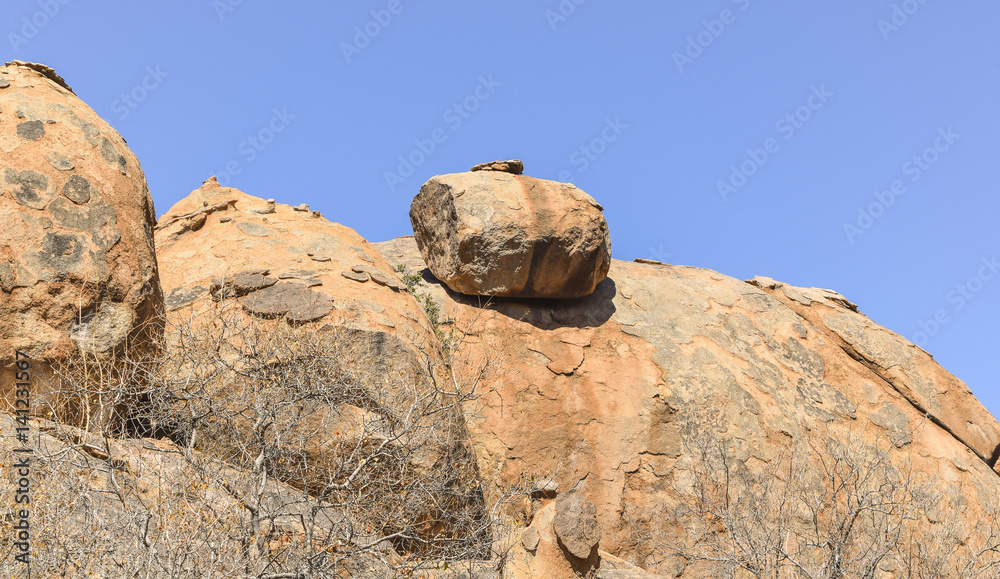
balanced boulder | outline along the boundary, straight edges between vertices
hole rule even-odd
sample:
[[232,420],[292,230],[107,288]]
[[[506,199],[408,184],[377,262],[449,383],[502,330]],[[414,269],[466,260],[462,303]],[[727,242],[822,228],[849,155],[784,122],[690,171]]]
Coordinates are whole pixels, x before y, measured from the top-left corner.
[[476,170],[471,172],[436,176],[423,185],[411,204],[410,217],[419,249],[431,272],[456,292],[473,295],[533,298],[575,298],[589,295],[606,276],[610,262],[610,237],[602,206],[589,195],[572,185],[493,170]]
[[43,396],[50,369],[57,361],[74,358],[80,352],[104,357],[122,352],[127,347],[152,347],[158,325],[154,323],[163,307],[153,241],[154,209],[143,172],[121,136],[73,93],[61,78],[45,66],[13,61],[0,69],[0,207],[0,349],[0,376],[6,408],[14,408],[13,381],[15,350],[33,358],[32,407],[43,412],[48,406]]

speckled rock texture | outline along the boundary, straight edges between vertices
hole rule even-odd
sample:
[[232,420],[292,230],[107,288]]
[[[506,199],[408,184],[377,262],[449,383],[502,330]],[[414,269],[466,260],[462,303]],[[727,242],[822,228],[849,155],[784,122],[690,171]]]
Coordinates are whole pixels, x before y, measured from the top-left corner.
[[82,351],[105,357],[126,347],[147,348],[156,337],[162,302],[153,242],[154,209],[142,169],[120,135],[68,89],[66,82],[45,66],[14,62],[0,69],[0,205],[0,378],[7,406],[13,403],[10,380],[15,349],[36,359],[36,410],[44,412],[44,381],[50,363]]
[[421,253],[430,270],[454,291],[470,295],[533,298],[575,298],[589,295],[606,276],[610,260],[610,236],[601,205],[589,195],[572,185],[509,173],[501,170],[484,170],[436,176],[423,185],[411,204],[410,218]]
[[[484,400],[468,420],[481,464],[499,466],[507,482],[529,472],[553,477],[560,489],[572,489],[594,503],[602,533],[600,550],[629,560],[642,555],[629,538],[664,524],[655,514],[675,501],[674,488],[690,479],[695,458],[684,444],[684,425],[733,441],[740,462],[767,471],[791,440],[807,442],[826,437],[844,440],[858,432],[888,448],[895,465],[909,464],[960,509],[969,525],[1000,495],[1000,478],[993,470],[1000,437],[1000,426],[963,383],[943,369],[922,349],[869,319],[844,297],[830,290],[792,287],[763,277],[746,282],[700,268],[612,260],[608,276],[590,296],[574,300],[496,299],[489,303],[454,292],[423,268],[429,293],[463,337],[454,370],[460,377],[491,353],[506,352],[502,371],[483,383]],[[406,237],[376,244],[389,261],[419,272],[425,264],[415,239]],[[647,570],[673,577],[679,569],[652,566]],[[517,555],[525,569],[538,564],[526,555]]]

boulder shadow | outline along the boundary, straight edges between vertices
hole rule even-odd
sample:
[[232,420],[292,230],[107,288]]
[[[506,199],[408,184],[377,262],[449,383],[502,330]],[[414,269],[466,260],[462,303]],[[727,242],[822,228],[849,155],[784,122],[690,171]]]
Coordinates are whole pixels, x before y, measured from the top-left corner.
[[455,292],[433,275],[427,267],[419,272],[426,284],[439,286],[453,301],[475,308],[495,311],[512,319],[530,324],[542,330],[550,330],[567,327],[583,328],[601,326],[610,319],[616,310],[613,300],[617,292],[617,286],[614,280],[609,277],[602,281],[591,295],[572,299],[530,298],[512,298],[481,296],[472,296]]

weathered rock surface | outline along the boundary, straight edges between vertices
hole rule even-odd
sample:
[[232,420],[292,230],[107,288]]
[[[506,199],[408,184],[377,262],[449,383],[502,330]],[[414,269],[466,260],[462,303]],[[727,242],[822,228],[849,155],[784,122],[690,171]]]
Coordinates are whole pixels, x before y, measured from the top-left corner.
[[454,291],[470,295],[535,298],[574,298],[589,295],[606,276],[610,260],[610,238],[602,207],[589,195],[572,185],[491,170],[435,176],[423,185],[411,204],[410,217],[418,246],[430,270]]
[[482,171],[493,171],[504,172],[516,175],[521,175],[524,170],[523,162],[519,160],[508,160],[506,161],[496,161],[479,164],[471,168],[471,172]]
[[[805,442],[863,434],[884,443],[895,465],[911,464],[918,475],[934,482],[950,504],[960,505],[969,525],[1000,495],[1000,478],[993,471],[1000,435],[1000,426],[961,382],[946,372],[923,350],[870,320],[840,294],[827,290],[796,288],[761,278],[748,283],[700,268],[614,261],[607,277],[590,296],[574,300],[494,299],[489,305],[450,290],[424,269],[429,295],[442,305],[442,315],[462,337],[454,371],[461,377],[491,356],[504,355],[503,369],[482,384],[483,401],[468,418],[479,458],[484,465],[503,465],[503,476],[509,483],[526,472],[552,477],[561,489],[574,489],[596,505],[603,552],[633,560],[644,555],[629,548],[633,538],[664,526],[656,514],[675,502],[674,488],[690,480],[696,458],[685,445],[684,426],[733,441],[740,464],[765,471],[774,465],[790,440]],[[417,241],[408,237],[376,244],[388,260],[418,272],[424,263]],[[655,567],[648,570],[674,577],[680,568]]]
[[[349,228],[303,212],[220,185],[213,177],[162,215],[156,228],[157,249],[161,264],[166,307],[171,318],[186,316],[191,309],[197,317],[221,299],[238,300],[247,312],[264,318],[282,318],[289,322],[316,321],[325,324],[344,325],[361,330],[384,332],[432,351],[438,346],[420,306],[407,294],[399,294],[405,287],[394,270],[370,244]],[[343,272],[352,272],[350,280]]]
[[572,556],[578,559],[587,559],[597,547],[601,535],[596,516],[596,506],[581,495],[576,493],[567,493],[558,497],[555,503],[556,512],[553,522],[554,530],[560,542]]
[[0,91],[0,235],[0,377],[6,405],[13,404],[11,376],[14,351],[19,350],[36,359],[36,409],[45,412],[43,383],[49,364],[83,351],[99,355],[120,351],[127,343],[134,348],[149,347],[162,305],[152,233],[156,215],[140,164],[117,132],[71,92],[63,80],[47,67],[16,61],[0,69],[0,78],[8,85]]
[[[226,423],[201,420],[199,428],[217,433],[209,442],[214,456],[234,456],[255,427],[253,419],[243,420],[244,407],[288,409],[273,421],[281,425],[280,440],[273,443],[288,460],[272,467],[274,476],[319,494],[352,488],[355,467],[364,476],[376,476],[358,465],[368,451],[380,453],[371,464],[391,463],[399,466],[398,485],[420,476],[447,480],[462,493],[470,488],[470,473],[453,465],[458,461],[475,470],[461,412],[438,386],[448,383],[440,342],[425,313],[382,254],[353,230],[291,207],[222,186],[213,177],[160,218],[156,238],[167,308],[169,353],[178,353],[191,344],[177,337],[189,326],[196,334],[228,328],[224,343],[238,346],[224,350],[226,371],[212,371],[205,398],[216,415],[237,415]],[[393,496],[411,525],[436,519],[422,507],[426,492]],[[282,371],[250,379],[232,368],[263,365]],[[184,402],[173,407],[171,419],[183,424],[185,417],[210,410],[188,410]],[[268,353],[246,365],[247,351]],[[473,511],[480,507],[473,499],[468,506]]]

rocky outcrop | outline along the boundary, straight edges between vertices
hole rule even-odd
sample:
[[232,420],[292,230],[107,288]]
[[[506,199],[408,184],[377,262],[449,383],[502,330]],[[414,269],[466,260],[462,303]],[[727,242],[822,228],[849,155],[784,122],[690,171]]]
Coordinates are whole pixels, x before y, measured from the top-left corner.
[[[468,420],[482,464],[503,465],[503,478],[511,482],[526,472],[549,476],[563,489],[573,489],[594,503],[602,534],[600,549],[613,555],[643,561],[636,539],[658,529],[665,544],[675,544],[685,531],[666,527],[658,514],[676,504],[676,489],[690,483],[699,458],[687,441],[692,433],[710,433],[733,444],[735,461],[761,472],[774,469],[791,441],[817,445],[825,437],[844,442],[859,434],[888,449],[888,457],[902,469],[907,464],[945,493],[945,504],[960,505],[974,520],[1000,493],[1000,478],[993,472],[1000,435],[998,423],[961,383],[918,347],[871,321],[843,296],[828,290],[796,288],[761,278],[748,283],[700,268],[614,261],[607,277],[590,296],[574,300],[496,299],[486,304],[450,290],[424,269],[428,295],[442,305],[442,314],[463,337],[454,370],[460,376],[491,356],[504,355],[503,371],[484,381],[481,393],[486,400]],[[423,266],[421,251],[412,237],[377,244],[388,260],[418,271]],[[672,577],[681,570],[661,561],[653,570]]]
[[437,341],[419,305],[405,294],[405,286],[382,256],[353,230],[313,214],[221,186],[213,178],[162,215],[156,229],[157,250],[161,261],[166,308],[171,317],[203,313],[221,300],[237,300],[246,313],[264,319],[283,319],[289,323],[316,322],[322,324],[346,325],[359,330],[389,333],[433,353]]
[[433,177],[423,185],[411,204],[410,217],[418,246],[432,273],[455,291],[470,295],[533,298],[575,298],[589,295],[606,276],[610,258],[610,238],[602,207],[589,195],[572,185],[538,179],[493,169]]
[[[175,438],[198,439],[206,452],[219,457],[261,455],[271,475],[318,496],[344,492],[343,502],[358,510],[357,501],[378,501],[379,508],[393,515],[377,524],[397,525],[385,533],[423,537],[444,533],[451,523],[429,510],[468,506],[469,521],[481,514],[481,496],[474,486],[475,468],[461,412],[447,386],[449,377],[434,327],[391,265],[355,231],[320,216],[219,185],[213,177],[161,216],[156,235],[168,318],[167,347],[172,359],[209,359],[199,367],[196,361],[178,371],[183,377],[164,423],[177,425]],[[206,375],[197,395],[185,376]],[[433,480],[440,486],[422,490],[405,486]],[[269,450],[246,450],[257,439]],[[391,496],[380,490],[392,478]],[[241,466],[253,468],[248,458]]]
[[162,305],[152,233],[155,217],[152,202],[140,164],[117,132],[71,92],[65,82],[48,67],[16,61],[0,69],[0,220],[0,350],[0,377],[6,405],[12,406],[12,366],[15,349],[36,359],[35,408],[44,413],[54,401],[44,397],[49,365],[83,352],[102,358],[125,350],[149,348],[158,332],[158,318]]

